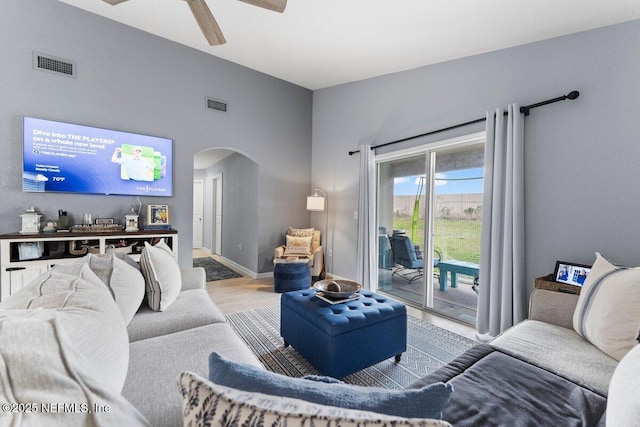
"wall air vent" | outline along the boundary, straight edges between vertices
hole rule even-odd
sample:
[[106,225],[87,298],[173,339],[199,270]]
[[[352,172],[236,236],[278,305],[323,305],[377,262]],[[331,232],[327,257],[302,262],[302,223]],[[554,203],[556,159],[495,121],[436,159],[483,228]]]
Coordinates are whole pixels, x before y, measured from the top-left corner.
[[37,52],[33,52],[33,66],[35,70],[48,72],[75,78],[76,76],[76,71],[75,63],[71,61],[47,55]]
[[206,109],[211,110],[228,113],[228,102],[217,99],[206,97]]

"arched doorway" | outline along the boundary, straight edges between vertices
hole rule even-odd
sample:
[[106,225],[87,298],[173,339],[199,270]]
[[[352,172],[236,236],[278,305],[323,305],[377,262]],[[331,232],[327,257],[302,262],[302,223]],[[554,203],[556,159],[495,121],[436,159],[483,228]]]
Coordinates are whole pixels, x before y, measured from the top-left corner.
[[211,148],[197,153],[194,157],[194,215],[193,222],[194,248],[212,254],[216,254],[250,274],[254,274],[257,269],[258,245],[258,164],[244,154],[232,149],[222,148]]

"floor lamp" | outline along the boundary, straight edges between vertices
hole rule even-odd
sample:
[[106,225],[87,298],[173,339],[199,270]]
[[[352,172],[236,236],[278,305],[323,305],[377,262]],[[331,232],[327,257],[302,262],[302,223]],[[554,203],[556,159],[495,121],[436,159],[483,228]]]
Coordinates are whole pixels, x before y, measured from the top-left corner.
[[[313,194],[307,197],[307,211],[316,211],[318,212],[326,210],[326,220],[325,224],[324,237],[325,247],[327,247],[328,237],[328,198],[326,192],[318,188],[313,188]],[[330,270],[325,267],[325,274]],[[325,266],[327,265],[326,258],[330,258],[325,256]],[[332,251],[330,251],[330,257],[332,257]]]

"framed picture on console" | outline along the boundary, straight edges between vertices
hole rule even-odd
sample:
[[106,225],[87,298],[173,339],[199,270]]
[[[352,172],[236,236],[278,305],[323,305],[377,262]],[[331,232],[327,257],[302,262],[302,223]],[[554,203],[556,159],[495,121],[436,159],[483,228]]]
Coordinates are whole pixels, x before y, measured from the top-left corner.
[[563,261],[557,261],[553,276],[555,281],[576,286],[583,286],[586,279],[591,270],[591,266]]
[[170,224],[169,217],[169,209],[168,205],[147,205],[147,225],[154,226],[165,226]]
[[112,218],[96,218],[95,221],[95,225],[102,226],[114,225],[114,219]]

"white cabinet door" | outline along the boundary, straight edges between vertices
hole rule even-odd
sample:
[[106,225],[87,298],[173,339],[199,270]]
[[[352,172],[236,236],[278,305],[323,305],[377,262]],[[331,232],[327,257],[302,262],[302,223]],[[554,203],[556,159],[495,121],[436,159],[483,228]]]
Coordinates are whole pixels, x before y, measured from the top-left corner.
[[10,271],[10,294],[16,293],[18,291],[28,284],[33,280],[48,270],[48,265],[37,265],[35,266],[31,266],[27,268],[23,268]]

